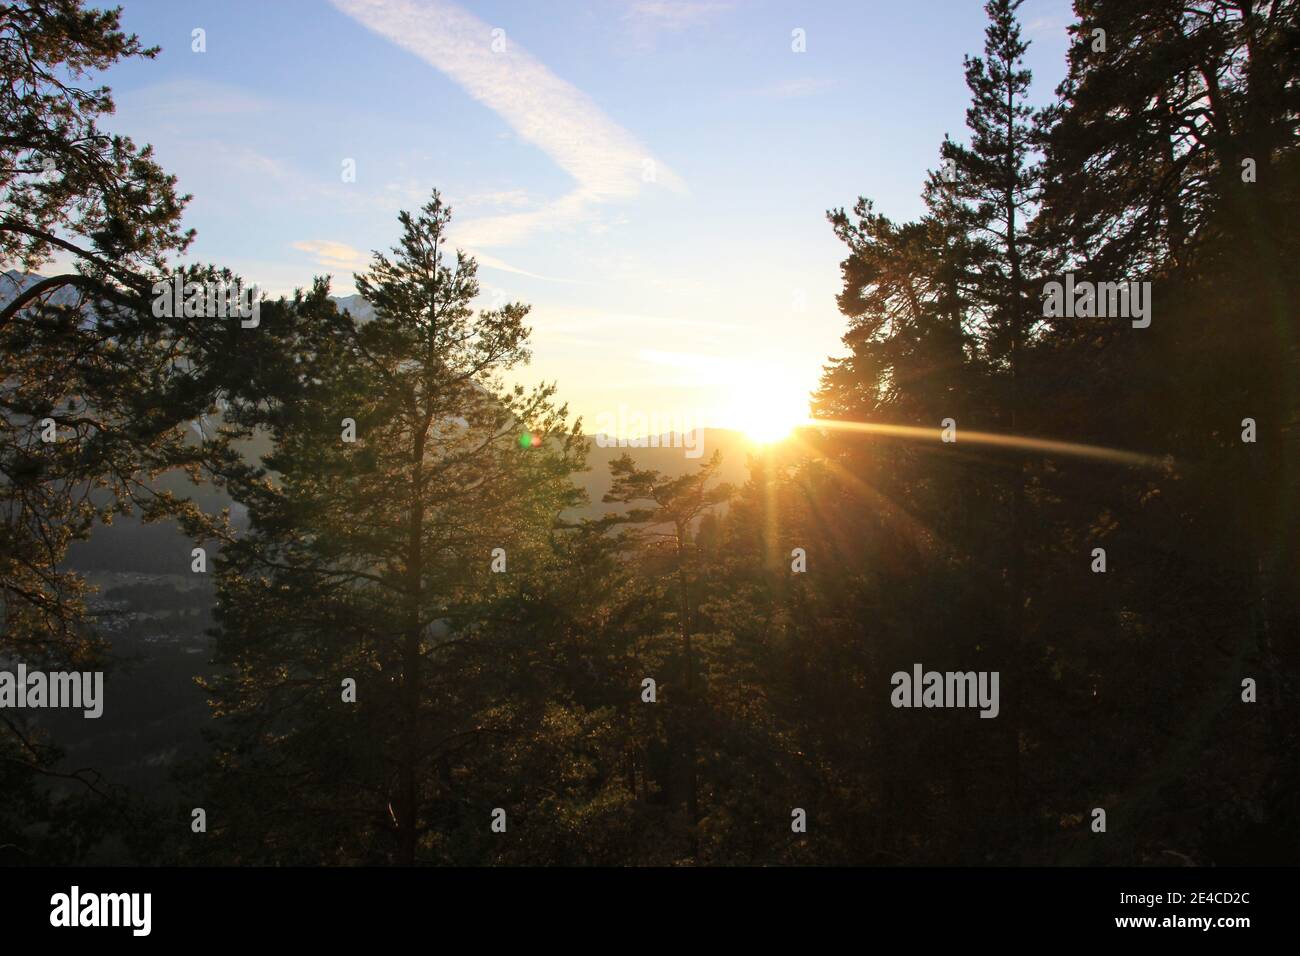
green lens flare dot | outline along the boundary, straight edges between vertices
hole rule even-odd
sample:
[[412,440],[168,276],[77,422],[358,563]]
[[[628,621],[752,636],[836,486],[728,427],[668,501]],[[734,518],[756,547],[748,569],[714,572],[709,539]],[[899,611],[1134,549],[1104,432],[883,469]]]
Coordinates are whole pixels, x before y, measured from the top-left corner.
[[532,434],[528,432],[525,432],[520,435],[518,440],[520,447],[526,449],[531,447],[533,443],[533,438]]

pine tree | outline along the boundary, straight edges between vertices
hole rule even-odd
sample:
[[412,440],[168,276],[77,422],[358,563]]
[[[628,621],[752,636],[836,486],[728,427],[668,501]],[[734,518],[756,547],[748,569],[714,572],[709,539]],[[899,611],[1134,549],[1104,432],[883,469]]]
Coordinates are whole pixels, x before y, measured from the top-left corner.
[[[508,706],[500,697],[492,612],[499,590],[532,574],[548,554],[547,537],[576,494],[567,477],[580,462],[579,431],[551,401],[555,386],[506,388],[502,375],[528,360],[525,305],[475,311],[477,263],[464,253],[446,254],[449,210],[437,192],[418,214],[401,213],[402,238],[390,255],[378,253],[356,286],[376,312],[372,322],[335,312],[322,285],[284,308],[302,313],[288,323],[302,332],[287,343],[295,360],[270,377],[271,394],[231,409],[232,420],[269,428],[274,447],[262,470],[231,471],[232,494],[249,505],[250,532],[225,548],[220,563],[218,658],[231,673],[210,683],[217,709],[234,728],[221,760],[262,780],[276,815],[262,820],[273,854],[292,853],[291,820],[319,814],[337,829],[305,854],[338,852],[410,864],[441,853],[438,834],[467,823],[465,796],[453,766],[466,750],[509,732]],[[344,701],[341,687],[355,680],[355,703]],[[473,810],[487,829],[489,806]],[[236,793],[222,804],[237,813]]]
[[[86,611],[87,584],[65,562],[68,547],[117,515],[134,511],[149,519],[185,513],[197,527],[203,520],[190,505],[158,490],[149,477],[170,469],[198,467],[199,456],[187,424],[210,409],[223,381],[224,357],[231,353],[238,327],[211,321],[161,320],[153,314],[153,282],[167,275],[167,261],[183,252],[193,236],[180,223],[187,197],[176,195],[174,179],[128,138],[102,132],[98,119],[114,110],[110,90],[85,81],[120,61],[156,55],[120,29],[120,10],[89,9],[79,0],[22,0],[0,6],[0,263],[16,270],[0,275],[0,657],[21,659],[34,668],[101,667],[104,647]],[[33,776],[58,777],[57,750],[34,728],[6,715],[0,721],[2,788],[23,789]],[[103,790],[92,770],[66,773],[92,794]],[[24,846],[32,831],[0,831],[0,842]],[[58,263],[51,276],[32,274]],[[210,266],[195,273],[216,275]]]
[[680,641],[680,675],[684,692],[674,723],[683,766],[684,794],[692,858],[700,858],[699,828],[701,817],[699,794],[697,729],[703,709],[696,634],[698,569],[693,538],[699,520],[731,497],[733,490],[728,484],[714,484],[722,459],[717,451],[699,470],[671,479],[653,469],[639,469],[629,454],[609,463],[614,485],[604,497],[604,502],[634,505],[618,522],[634,526],[636,536],[653,552],[665,551],[668,569],[675,580],[676,627]]
[[[1005,411],[1004,428],[1017,435],[1027,429],[1026,356],[1038,319],[1032,284],[1039,257],[1031,239],[1031,226],[1041,187],[1040,170],[1033,155],[1037,117],[1027,98],[1032,76],[1022,63],[1028,44],[1022,40],[1016,13],[1020,0],[990,0],[985,7],[990,22],[986,29],[984,57],[966,58],[966,81],[973,98],[966,117],[971,136],[969,147],[945,140],[943,155],[955,165],[956,193],[971,211],[975,234],[991,248],[992,255],[983,263],[973,293],[980,319],[985,358],[1007,385],[1006,399],[997,404]],[[1025,687],[1023,659],[1028,652],[1025,615],[1028,519],[1024,468],[1017,462],[1010,477],[1007,587],[1008,617],[1004,663],[1011,686]],[[1007,726],[1012,813],[1019,812],[1021,779],[1018,710],[1014,703],[1002,716]]]
[[[1055,365],[1091,368],[1090,382],[1060,380],[1063,405],[1083,410],[1078,425],[1117,444],[1166,450],[1175,461],[1164,475],[1136,474],[1106,490],[1108,522],[1133,571],[1113,616],[1139,614],[1148,629],[1185,630],[1199,637],[1178,642],[1179,690],[1154,693],[1166,706],[1192,698],[1200,752],[1212,748],[1207,728],[1231,720],[1222,710],[1224,671],[1251,661],[1276,691],[1260,712],[1269,719],[1268,816],[1294,820],[1294,762],[1282,756],[1295,747],[1297,659],[1276,636],[1300,627],[1294,584],[1300,569],[1294,538],[1276,530],[1295,525],[1300,475],[1300,404],[1295,387],[1300,349],[1295,330],[1295,219],[1300,173],[1295,102],[1300,6],[1295,3],[1077,2],[1069,69],[1045,144],[1047,180],[1041,226],[1057,243],[1058,269],[1151,280],[1154,304],[1152,327],[1131,335],[1090,325],[1063,324],[1055,330]],[[1156,746],[1171,755],[1148,771],[1161,787],[1190,778],[1186,762],[1178,757],[1180,736],[1168,731]],[[1242,831],[1254,831],[1259,798],[1230,790],[1213,798]],[[1240,422],[1247,414],[1259,423],[1257,443],[1242,443]],[[1232,732],[1249,736],[1260,729],[1243,719]],[[1147,595],[1157,590],[1169,596],[1159,607],[1149,606]],[[1224,849],[1238,840],[1219,834],[1212,840]],[[1093,48],[1097,30],[1105,32],[1105,50]]]

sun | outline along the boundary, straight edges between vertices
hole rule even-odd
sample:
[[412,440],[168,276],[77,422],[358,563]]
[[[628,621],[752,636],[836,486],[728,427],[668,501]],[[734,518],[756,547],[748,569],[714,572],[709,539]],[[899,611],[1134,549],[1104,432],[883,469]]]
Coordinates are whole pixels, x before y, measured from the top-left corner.
[[741,430],[755,444],[771,444],[785,439],[799,426],[807,423],[807,393],[798,386],[759,377],[734,391],[728,423]]

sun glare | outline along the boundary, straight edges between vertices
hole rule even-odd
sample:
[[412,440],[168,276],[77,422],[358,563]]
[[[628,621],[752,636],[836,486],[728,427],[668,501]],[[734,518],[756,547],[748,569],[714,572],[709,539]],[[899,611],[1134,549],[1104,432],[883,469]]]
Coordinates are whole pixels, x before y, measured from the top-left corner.
[[807,422],[807,395],[798,386],[778,385],[766,379],[760,379],[759,385],[752,385],[736,397],[729,420],[751,440],[757,444],[768,444],[778,442],[790,436],[795,428]]

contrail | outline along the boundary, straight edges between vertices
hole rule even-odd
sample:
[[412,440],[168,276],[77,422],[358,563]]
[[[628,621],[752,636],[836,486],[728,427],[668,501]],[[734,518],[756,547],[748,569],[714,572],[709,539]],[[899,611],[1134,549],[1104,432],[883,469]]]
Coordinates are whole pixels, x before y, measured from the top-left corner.
[[[473,250],[515,244],[535,232],[585,220],[602,204],[634,200],[650,181],[684,193],[685,185],[666,163],[658,160],[628,131],[608,117],[591,97],[558,76],[505,33],[449,0],[331,0],[336,9],[445,74],[473,98],[499,115],[521,139],[537,147],[575,180],[574,189],[534,210],[470,220],[454,229],[455,241]],[[652,180],[645,179],[647,167],[654,170]]]

